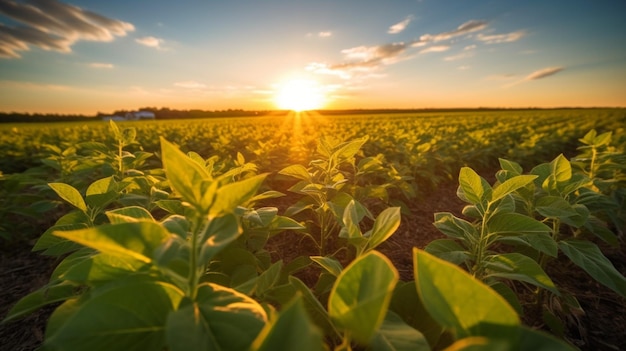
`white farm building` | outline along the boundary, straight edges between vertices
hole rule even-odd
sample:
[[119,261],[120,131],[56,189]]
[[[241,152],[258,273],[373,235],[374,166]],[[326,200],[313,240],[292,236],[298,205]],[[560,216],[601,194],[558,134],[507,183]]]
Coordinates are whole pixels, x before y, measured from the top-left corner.
[[155,120],[155,113],[148,111],[137,111],[135,112],[129,112],[124,116],[116,116],[118,115],[110,116],[106,116],[101,119],[104,121],[111,121],[109,120],[118,121],[126,121],[149,120]]

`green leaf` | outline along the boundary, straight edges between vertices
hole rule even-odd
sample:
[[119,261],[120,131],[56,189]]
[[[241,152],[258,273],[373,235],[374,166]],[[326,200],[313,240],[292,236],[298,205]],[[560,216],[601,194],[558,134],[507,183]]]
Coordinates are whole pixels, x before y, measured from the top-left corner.
[[131,274],[136,274],[141,268],[145,267],[145,263],[127,256],[112,255],[100,253],[96,253],[85,257],[61,274],[60,278],[77,283],[95,287],[116,279],[120,279]]
[[399,282],[396,287],[388,310],[395,312],[405,322],[409,325],[422,333],[433,349],[438,343],[443,331],[443,329],[427,312],[420,298],[414,281],[407,282]]
[[365,137],[349,141],[342,144],[334,151],[330,158],[337,160],[337,163],[340,163],[353,157],[358,153],[362,146],[367,142],[368,138],[366,135]]
[[[78,249],[80,246],[73,242],[54,235],[54,231],[66,231],[87,228],[88,226],[82,223],[75,224],[56,225],[49,228],[42,234],[33,247],[32,251],[46,250],[42,254],[52,256],[59,256]],[[75,211],[72,213],[76,214],[85,215],[83,212]]]
[[522,245],[544,253],[552,257],[557,257],[558,249],[557,242],[553,239],[549,233],[534,233],[525,235],[515,236],[502,237],[497,241],[504,243],[519,245]]
[[91,195],[104,194],[113,191],[117,191],[117,183],[113,176],[108,177],[97,180],[90,184],[86,191],[86,196]]
[[339,234],[339,237],[348,239],[349,242],[356,246],[360,247],[366,240],[363,236],[359,226],[359,220],[354,200],[351,200],[345,208],[342,220],[343,226]]
[[535,206],[535,210],[542,216],[546,218],[557,218],[569,225],[576,227],[582,226],[587,220],[589,213],[587,209],[584,205],[575,205],[573,206],[567,201],[561,197],[557,196],[544,196],[537,199]]
[[390,237],[397,229],[400,225],[401,218],[400,207],[392,207],[384,210],[378,215],[374,223],[365,251],[366,252],[375,248]]
[[172,285],[166,283],[149,281],[130,282],[107,289],[81,304],[69,317],[64,324],[54,329],[52,334],[47,330],[44,346],[51,349],[100,351],[119,350],[137,351],[150,350],[160,350],[166,347],[164,330],[168,314],[175,310],[183,296],[182,292]]
[[551,172],[554,176],[557,183],[558,184],[566,183],[571,179],[572,175],[572,171],[570,162],[567,159],[563,154],[558,155],[550,164]]
[[281,174],[293,177],[293,178],[300,179],[305,181],[312,182],[312,180],[311,176],[308,171],[304,166],[297,164],[293,165],[291,165],[279,171],[278,173]]
[[184,208],[180,200],[159,200],[154,202],[158,207],[170,213],[171,214],[183,215],[184,213]]
[[317,326],[323,331],[326,336],[333,337],[340,337],[340,335],[333,324],[327,311],[316,296],[313,293],[310,288],[300,280],[293,276],[289,276],[289,283],[301,294],[306,311],[308,315]]
[[513,161],[507,160],[502,158],[498,158],[501,169],[512,173],[515,175],[521,175],[523,171],[522,167],[517,163]]
[[73,206],[79,209],[84,212],[87,212],[87,207],[79,191],[75,188],[70,185],[63,183],[48,183],[49,186],[63,199]]
[[47,285],[21,298],[9,311],[6,316],[2,321],[2,324],[18,319],[31,313],[46,305],[57,302],[64,301],[75,295],[76,285],[69,282],[56,282]]
[[516,213],[501,213],[490,218],[487,224],[489,233],[491,235],[518,235],[540,233],[549,233],[553,230],[546,225],[530,217]]
[[424,251],[414,248],[414,271],[418,292],[427,311],[440,325],[453,330],[457,337],[478,336],[491,336],[492,330],[483,326],[484,323],[514,326],[521,324],[513,308],[497,293],[483,283],[474,278],[457,266],[436,257]]
[[533,180],[538,177],[534,175],[520,175],[509,179],[497,186],[493,191],[491,201],[495,202],[505,196],[533,182]]
[[621,295],[622,297],[626,297],[626,279],[603,254],[598,247],[593,242],[571,239],[573,240],[563,240],[558,243],[560,250],[573,262],[584,270],[589,274],[597,281]]
[[488,275],[494,277],[499,277],[514,280],[523,281],[550,291],[558,296],[560,294],[555,285],[537,262],[530,258],[520,253],[505,253],[492,255],[486,258],[486,266],[490,271]]
[[213,257],[241,235],[241,229],[237,217],[232,214],[227,214],[220,217],[213,218],[207,228],[206,232],[202,233],[200,245],[201,245],[201,251],[199,265],[203,266],[209,262]]
[[470,257],[468,251],[463,247],[456,241],[451,239],[437,239],[430,242],[424,249],[427,252],[437,257],[457,265],[459,265],[467,261]]
[[201,350],[248,350],[250,346],[264,325],[267,318],[265,312],[259,304],[250,298],[232,289],[213,284],[203,284],[199,287],[197,301],[184,300],[179,309],[169,314],[166,326],[166,333],[168,349],[174,351]]
[[318,264],[327,271],[335,276],[339,276],[343,270],[343,266],[341,264],[335,257],[310,256],[310,259]]
[[366,345],[370,342],[385,317],[394,287],[398,280],[398,273],[388,259],[376,251],[372,251],[358,258],[345,268],[338,278],[329,296],[328,309],[331,319],[341,328],[349,332],[352,337],[359,343]]
[[282,260],[279,260],[271,265],[269,268],[259,275],[255,292],[256,296],[264,296],[265,292],[275,287],[278,283],[281,277],[281,273],[284,265]]
[[322,333],[319,330],[310,320],[307,314],[302,297],[299,294],[295,299],[285,306],[278,316],[278,319],[272,323],[267,325],[261,332],[251,348],[251,350],[257,351],[289,351],[293,350],[306,351],[321,351],[325,350]]
[[224,213],[232,213],[239,206],[245,205],[247,201],[251,199],[257,192],[267,175],[268,174],[261,174],[244,180],[222,186],[217,190],[216,199],[210,210],[210,215],[216,215]]
[[451,237],[467,241],[471,241],[479,235],[477,230],[472,223],[456,217],[452,213],[444,212],[439,212],[434,214],[434,218],[435,222],[433,223],[436,228],[446,235]]
[[211,178],[206,169],[193,160],[168,141],[161,137],[162,162],[167,175],[168,180],[172,188],[181,195],[183,199],[204,212],[210,205],[210,203],[205,203],[204,199],[212,197],[208,180]]
[[128,256],[145,263],[150,263],[154,256],[155,251],[170,235],[163,227],[156,223],[150,222],[137,222],[133,223],[109,224],[86,229],[67,231],[55,231],[54,235],[74,241],[84,246],[93,248],[102,252],[117,255]]
[[468,202],[475,205],[483,202],[483,200],[488,200],[491,196],[492,189],[487,182],[472,169],[468,167],[462,167],[459,174],[459,182],[462,193]]
[[518,315],[522,316],[524,313],[523,308],[517,296],[517,293],[510,288],[507,284],[501,281],[497,281],[489,285],[489,286],[506,300],[512,308],[514,308]]
[[132,222],[147,221],[153,222],[155,221],[150,212],[144,208],[137,206],[128,206],[130,207],[125,207],[108,211],[105,213],[111,224],[128,223]]
[[372,350],[381,351],[418,351],[420,350],[429,351],[430,347],[426,339],[422,333],[408,325],[399,317],[394,313],[389,311],[381,326],[375,335],[370,346]]

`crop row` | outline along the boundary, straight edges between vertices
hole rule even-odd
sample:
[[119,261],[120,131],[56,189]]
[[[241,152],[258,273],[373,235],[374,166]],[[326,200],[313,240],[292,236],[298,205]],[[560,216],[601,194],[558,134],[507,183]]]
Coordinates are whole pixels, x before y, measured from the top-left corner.
[[[507,123],[465,117],[466,124],[438,116],[424,117],[419,132],[408,128],[416,120],[396,115],[377,121],[351,117],[334,121],[293,116],[282,120],[274,134],[263,134],[269,127],[260,123],[246,127],[243,120],[228,121],[212,139],[192,138],[190,133],[204,135],[205,122],[160,131],[158,122],[147,129],[137,124],[110,124],[90,140],[40,145],[42,165],[3,178],[5,189],[20,206],[5,204],[5,211],[21,211],[24,216],[54,212],[61,216],[39,237],[34,250],[62,258],[47,285],[20,300],[3,322],[10,322],[50,303],[61,303],[49,319],[44,348],[52,350],[113,349],[150,350],[226,349],[231,350],[351,349],[406,350],[497,348],[516,349],[547,348],[569,350],[571,346],[555,337],[521,325],[525,307],[510,286],[515,281],[534,293],[532,304],[546,310],[545,321],[558,330],[559,318],[578,309],[575,296],[567,295],[544,271],[560,252],[602,284],[625,298],[626,281],[595,243],[618,246],[625,210],[624,131],[582,133],[575,131],[587,121],[544,116],[543,123],[523,125],[569,143],[576,134],[578,150],[571,158],[561,154],[529,167],[497,155],[499,169],[492,185],[463,163],[485,157],[480,167],[492,166],[477,144],[490,146],[491,155],[526,150],[501,148],[524,133],[514,119]],[[435,226],[449,237],[413,251],[414,281],[400,281],[394,264],[376,249],[399,228],[402,210],[395,201],[411,196],[420,172],[432,172],[422,179],[450,176],[458,166],[459,197],[468,204],[463,211],[466,220],[444,212],[435,215]],[[273,259],[266,249],[267,242],[280,234],[311,242],[315,249],[288,262]],[[243,143],[254,131],[259,147],[278,137],[272,158]],[[273,203],[286,195],[273,184],[288,184],[289,204],[282,214]],[[313,268],[320,272],[315,282],[306,285],[297,273]],[[141,143],[140,135],[162,131],[158,146]],[[415,165],[419,162],[427,166],[448,165],[442,173]],[[604,116],[595,122],[612,126],[618,118]],[[551,150],[541,149],[531,155],[550,155]],[[202,153],[191,150],[192,145],[205,145]],[[438,139],[453,135],[466,141]],[[470,131],[470,121],[484,128]],[[532,141],[534,150],[542,138]],[[9,238],[15,228],[6,227]]]

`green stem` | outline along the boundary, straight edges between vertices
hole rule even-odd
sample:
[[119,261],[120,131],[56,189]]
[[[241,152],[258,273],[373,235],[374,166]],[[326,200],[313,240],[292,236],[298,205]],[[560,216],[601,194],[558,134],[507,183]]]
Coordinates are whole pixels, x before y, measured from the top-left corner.
[[[201,218],[199,215],[195,222],[196,224],[192,233],[191,241],[190,264],[189,279],[188,277],[189,287],[189,295],[192,300],[195,300],[197,295],[197,288],[199,279],[198,274],[198,241],[198,237],[201,232],[204,232],[202,216]],[[209,222],[207,221],[204,225],[204,227],[208,226]]]
[[123,177],[123,154],[122,156],[123,149],[123,145],[121,140],[119,140],[118,143],[118,166],[120,178],[121,180]]
[[478,246],[476,252],[475,268],[472,268],[473,272],[473,276],[480,280],[484,279],[483,278],[484,270],[484,265],[483,263],[489,242],[489,237],[488,233],[487,224],[490,214],[489,212],[491,203],[488,203],[483,218],[481,225],[480,233],[478,242]]
[[597,156],[597,150],[595,146],[593,146],[592,149],[592,155],[589,173],[589,179],[593,184],[593,180],[596,174],[595,169],[596,160]]
[[[552,219],[552,230],[551,235],[554,241],[558,243],[560,228],[560,220],[557,218]],[[536,307],[538,314],[543,310],[543,302],[545,293],[543,288],[538,288],[537,293]],[[539,253],[538,263],[544,271],[549,259],[549,257],[543,253]]]

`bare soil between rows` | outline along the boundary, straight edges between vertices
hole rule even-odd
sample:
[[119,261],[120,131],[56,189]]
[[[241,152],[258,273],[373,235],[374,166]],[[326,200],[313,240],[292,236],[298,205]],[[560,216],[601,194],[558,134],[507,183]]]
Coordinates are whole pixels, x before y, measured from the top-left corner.
[[[626,300],[599,284],[578,267],[561,257],[547,269],[548,273],[560,289],[568,292],[577,297],[585,314],[567,318],[564,339],[583,350],[626,350]],[[403,214],[401,227],[389,240],[379,247],[380,251],[388,256],[400,273],[400,278],[405,281],[412,280],[413,272],[412,251],[413,247],[423,248],[434,239],[443,238],[442,234],[432,225],[434,212],[450,212],[460,215],[464,203],[456,197],[456,184],[452,182],[448,184],[442,184],[437,191],[429,193],[410,203],[410,215]],[[58,262],[54,259],[30,252],[33,242],[18,244],[2,248],[0,260],[0,318],[4,318],[11,307],[22,297],[46,284],[51,273]],[[0,326],[0,351],[26,351],[35,350],[43,341],[46,322],[54,307],[47,307],[22,319]],[[286,262],[310,250],[310,243],[295,237],[284,236],[271,241],[269,249],[274,257],[279,257]],[[622,242],[621,249],[605,249],[605,254],[622,274],[626,275],[626,251]],[[525,311],[524,323],[534,328],[548,330],[542,322],[538,311]]]

